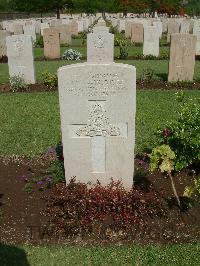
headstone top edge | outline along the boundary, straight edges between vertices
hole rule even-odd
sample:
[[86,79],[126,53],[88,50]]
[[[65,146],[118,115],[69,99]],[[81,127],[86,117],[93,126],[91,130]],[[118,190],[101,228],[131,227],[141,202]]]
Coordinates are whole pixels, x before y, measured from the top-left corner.
[[79,63],[65,66],[63,66],[58,69],[58,73],[68,69],[81,67],[90,66],[96,66],[94,67],[101,66],[111,66],[124,68],[128,69],[132,69],[136,71],[136,67],[135,66],[121,63],[114,63],[116,62],[108,63],[98,63],[87,62],[83,63]]

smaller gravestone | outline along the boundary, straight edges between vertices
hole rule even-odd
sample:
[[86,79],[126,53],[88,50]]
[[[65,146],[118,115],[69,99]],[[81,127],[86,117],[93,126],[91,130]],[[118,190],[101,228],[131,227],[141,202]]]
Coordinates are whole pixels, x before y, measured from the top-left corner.
[[171,38],[170,56],[168,82],[187,81],[193,81],[195,62],[195,56],[196,40],[196,36],[195,36],[188,34],[173,34],[172,33]]
[[127,38],[131,38],[131,36],[132,26],[133,22],[127,21],[125,27],[125,37]]
[[38,21],[38,19],[35,23],[35,28],[36,34],[40,35],[41,33],[41,21]]
[[55,27],[59,32],[60,42],[60,44],[71,44],[71,33],[68,25],[62,25]]
[[153,21],[153,26],[156,26],[159,36],[160,39],[162,36],[162,31],[163,27],[162,26],[162,22],[160,21]]
[[59,31],[55,28],[46,28],[48,29],[44,29],[43,33],[44,47],[44,54],[45,58],[51,59],[55,59],[60,58],[60,46],[59,35]]
[[121,32],[125,31],[126,20],[124,19],[119,19],[117,25],[118,31]]
[[78,32],[83,32],[85,27],[86,30],[88,27],[89,26],[85,23],[87,23],[86,19],[84,20],[81,19],[80,21],[80,19],[77,21],[78,25]]
[[13,27],[14,33],[14,35],[18,35],[23,34],[23,25],[19,24],[15,24]]
[[10,36],[6,38],[7,51],[8,59],[9,73],[10,77],[17,76],[22,76],[26,84],[34,84],[35,82],[34,61],[33,54],[33,50],[32,37],[28,35],[13,35],[15,36]]
[[102,26],[106,27],[106,23],[104,19],[100,18],[98,21],[97,26]]
[[77,36],[78,34],[78,23],[74,20],[68,25],[69,29],[70,35],[74,35]]
[[10,33],[5,30],[0,30],[0,57],[5,56],[7,55],[6,40],[7,37],[11,35]]
[[50,26],[52,27],[56,27],[62,25],[62,20],[60,19],[57,19],[50,21]]
[[100,32],[105,32],[109,33],[109,28],[104,26],[96,26],[93,28],[93,32],[95,33]]
[[180,25],[176,19],[170,19],[168,23],[168,29],[167,40],[168,44],[170,41],[171,35],[177,33],[179,33]]
[[108,63],[113,62],[114,52],[114,35],[108,32],[99,30],[96,30],[96,31],[87,35],[87,61],[89,62],[104,63]]
[[180,33],[190,33],[190,20],[184,20],[181,22],[180,29]]
[[36,38],[35,25],[31,23],[26,23],[26,25],[24,27],[24,35],[30,35],[32,38],[33,42],[37,41],[36,40]]
[[196,50],[196,55],[200,55],[200,21],[195,21],[193,31],[193,35],[197,37]]
[[155,26],[147,26],[145,27],[144,28],[144,38],[143,51],[143,55],[147,56],[148,55],[152,55],[158,57],[159,55],[159,35],[158,28]]
[[132,25],[131,38],[131,42],[134,43],[143,43],[144,37],[144,35],[143,37],[144,33],[143,24],[139,23],[133,23]]
[[43,35],[43,30],[47,28],[49,28],[49,24],[47,22],[43,22],[43,24],[42,22],[40,26],[41,28],[41,35]]

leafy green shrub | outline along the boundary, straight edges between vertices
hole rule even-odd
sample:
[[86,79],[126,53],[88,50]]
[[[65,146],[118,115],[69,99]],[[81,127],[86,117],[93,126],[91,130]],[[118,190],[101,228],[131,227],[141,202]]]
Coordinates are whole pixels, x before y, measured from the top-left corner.
[[12,91],[15,92],[19,91],[21,89],[25,89],[27,88],[27,84],[26,84],[24,79],[24,75],[17,75],[13,76],[9,78],[10,86]]
[[176,93],[177,107],[177,117],[176,121],[168,122],[164,129],[160,129],[158,132],[159,142],[161,144],[165,144],[169,145],[171,149],[175,152],[176,156],[175,161],[175,170],[179,171],[191,165],[196,166],[200,165],[200,98],[186,98],[183,92],[178,92],[180,93]]
[[118,34],[119,32],[117,26],[113,27],[115,26],[111,25],[109,31],[110,33],[114,34]]
[[193,184],[189,186],[186,187],[184,192],[184,196],[191,198],[193,197],[197,199],[200,199],[200,178],[197,179],[197,178],[193,180]]
[[128,55],[128,44],[126,39],[116,39],[117,44],[118,42],[120,52],[119,57],[119,59],[127,59]]
[[51,89],[58,86],[58,79],[57,75],[46,71],[42,73],[42,78],[44,86],[45,85]]
[[78,35],[72,35],[72,39],[82,39],[86,40],[87,38],[87,33],[89,32],[86,31],[82,31],[84,32],[79,32]]
[[55,160],[50,167],[48,171],[48,172],[51,176],[52,178],[53,184],[55,184],[65,181],[65,175],[64,166],[64,162],[60,160]]
[[165,60],[169,59],[169,52],[163,51],[162,50],[158,58],[161,60]]
[[174,151],[172,151],[169,145],[166,145],[164,144],[155,148],[154,148],[150,156],[150,162],[151,170],[153,171],[159,168],[163,173],[166,172],[170,178],[174,194],[176,198],[178,204],[181,209],[181,205],[179,197],[176,190],[172,175],[171,173],[174,169],[174,165],[175,155]]
[[37,47],[42,47],[40,48],[44,47],[44,45],[43,36],[41,35],[37,35],[35,45]]
[[72,49],[70,49],[66,50],[63,54],[63,56],[62,56],[64,60],[80,60],[81,56],[82,57],[81,53],[77,51]]
[[141,81],[150,81],[154,79],[154,74],[155,76],[154,71],[154,70],[150,68],[145,68],[142,72],[141,79],[140,77]]

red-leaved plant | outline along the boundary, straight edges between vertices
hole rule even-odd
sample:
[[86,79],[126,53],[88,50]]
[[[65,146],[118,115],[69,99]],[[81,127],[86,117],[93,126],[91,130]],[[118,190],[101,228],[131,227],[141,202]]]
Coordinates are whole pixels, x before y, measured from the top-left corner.
[[47,199],[47,207],[45,211],[45,215],[48,216],[51,224],[55,229],[68,235],[82,234],[89,231],[92,232],[96,224],[101,224],[110,223],[110,225],[114,226],[115,230],[128,230],[135,225],[144,225],[148,223],[149,219],[163,216],[165,212],[161,194],[159,194],[151,188],[147,191],[144,191],[136,187],[129,191],[125,190],[121,183],[111,182],[111,184],[105,187],[98,184],[92,187],[88,188],[86,184],[76,182],[75,177],[67,186],[63,183],[59,183],[53,188],[52,192]]

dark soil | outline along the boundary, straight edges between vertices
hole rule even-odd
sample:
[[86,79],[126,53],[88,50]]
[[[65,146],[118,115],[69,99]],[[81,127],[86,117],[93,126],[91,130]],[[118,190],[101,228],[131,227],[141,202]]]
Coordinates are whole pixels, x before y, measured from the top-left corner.
[[[141,81],[137,80],[137,90],[200,90],[200,81],[188,82],[182,82],[170,83],[166,81],[151,80]],[[15,92],[15,93],[20,92],[42,92],[53,91],[57,91],[57,87],[51,87],[43,85],[45,84],[40,84],[35,84],[29,85],[25,88],[22,88],[16,91]],[[0,92],[6,93],[8,92],[12,92],[12,90],[9,84],[0,84]],[[163,75],[162,76],[163,79],[167,79],[167,76]]]
[[[6,159],[0,158],[0,241],[9,244],[15,244],[30,243],[34,244],[57,243],[83,244],[134,243],[148,244],[151,243],[158,243],[162,244],[169,243],[180,243],[197,242],[200,238],[200,207],[197,203],[194,207],[180,211],[175,202],[170,182],[166,177],[159,172],[150,173],[141,163],[139,159],[136,159],[135,184],[145,191],[147,187],[151,184],[155,190],[162,193],[167,209],[165,216],[158,218],[149,219],[147,226],[133,226],[132,230],[128,232],[118,231],[117,233],[113,228],[113,223],[109,219],[101,226],[101,230],[94,230],[93,234],[89,234],[83,237],[77,235],[72,237],[60,235],[55,235],[48,223],[48,218],[42,215],[46,205],[44,198],[50,195],[52,188],[45,191],[35,191],[29,194],[25,190],[25,184],[21,176],[30,174],[34,176],[41,175],[48,167],[51,160],[47,157],[43,157],[32,160],[21,158]],[[195,176],[193,170],[188,170],[178,174],[174,177],[177,189],[180,196],[182,195],[186,185],[190,184]],[[182,203],[188,206],[186,199],[182,198]]]

